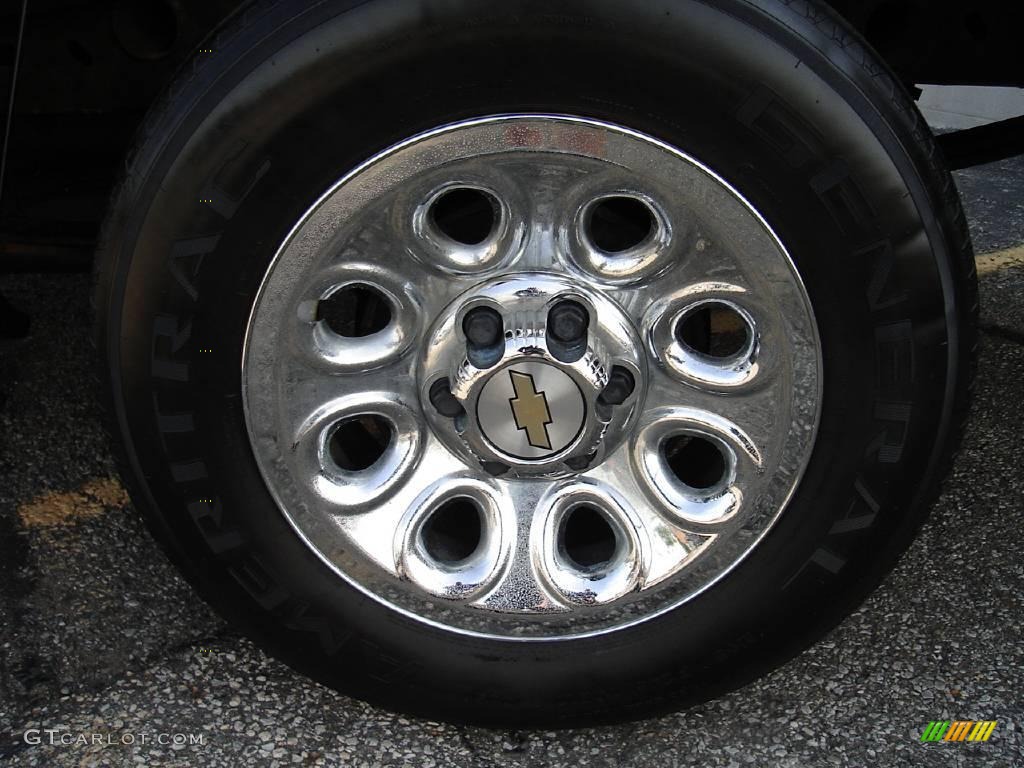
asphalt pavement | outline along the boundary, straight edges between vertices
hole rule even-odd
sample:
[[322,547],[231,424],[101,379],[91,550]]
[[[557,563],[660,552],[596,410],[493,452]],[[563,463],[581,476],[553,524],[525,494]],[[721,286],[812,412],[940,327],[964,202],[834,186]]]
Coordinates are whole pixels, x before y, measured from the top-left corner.
[[[303,678],[232,632],[184,583],[138,520],[113,468],[93,394],[87,275],[0,276],[7,299],[33,315],[32,337],[0,358],[0,467],[0,764],[9,766],[491,766],[1001,766],[1024,765],[1024,469],[1020,454],[1024,416],[1024,157],[958,173],[974,237],[981,277],[983,328],[975,401],[962,451],[928,525],[882,587],[823,641],[763,679],[720,699],[665,717],[611,727],[556,731],[487,730],[407,718],[355,701]],[[921,731],[930,720],[997,720],[988,743],[920,743]]]

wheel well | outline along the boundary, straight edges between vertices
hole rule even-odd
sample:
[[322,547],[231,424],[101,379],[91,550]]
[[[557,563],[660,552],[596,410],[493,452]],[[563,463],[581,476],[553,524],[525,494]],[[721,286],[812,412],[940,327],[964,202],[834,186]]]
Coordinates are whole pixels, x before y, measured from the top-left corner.
[[[205,55],[208,38],[219,22],[239,8],[240,0],[32,0],[26,20],[5,176],[0,193],[0,235],[7,244],[0,269],[22,260],[31,268],[43,257],[87,265],[108,197],[140,119],[177,69],[191,55]],[[864,34],[905,84],[923,83],[1024,85],[1024,61],[1017,55],[1016,36],[1024,25],[1024,4],[990,0],[830,0],[835,9]],[[8,3],[0,15],[0,62],[14,61],[21,3]],[[11,80],[9,69],[0,69],[0,82]]]

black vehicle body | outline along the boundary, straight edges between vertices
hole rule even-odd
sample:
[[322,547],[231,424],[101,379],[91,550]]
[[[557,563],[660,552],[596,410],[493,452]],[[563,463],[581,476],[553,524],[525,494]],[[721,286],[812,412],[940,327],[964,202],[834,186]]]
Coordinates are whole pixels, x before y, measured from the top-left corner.
[[[238,8],[236,0],[28,0],[20,43],[22,4],[9,1],[0,13],[0,103],[8,104],[14,87],[13,111],[8,125],[6,166],[0,189],[0,269],[86,268],[90,261],[98,227],[134,132],[145,111],[191,53],[203,51],[204,41],[218,23]],[[1019,34],[1024,25],[1024,4],[1010,0],[867,0],[832,0],[831,5],[862,33],[908,88],[920,84],[956,84],[1024,86],[1024,58],[1019,55]],[[1024,128],[1019,120],[969,136],[947,135],[947,153],[954,168],[1024,151]]]

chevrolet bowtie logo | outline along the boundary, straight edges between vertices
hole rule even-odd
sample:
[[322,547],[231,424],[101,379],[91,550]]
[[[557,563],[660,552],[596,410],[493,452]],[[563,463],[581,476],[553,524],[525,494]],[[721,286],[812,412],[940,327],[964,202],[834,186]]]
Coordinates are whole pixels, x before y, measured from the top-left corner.
[[510,370],[509,374],[516,397],[509,399],[517,428],[526,432],[528,443],[535,448],[552,449],[546,426],[552,422],[545,394],[536,390],[532,375]]

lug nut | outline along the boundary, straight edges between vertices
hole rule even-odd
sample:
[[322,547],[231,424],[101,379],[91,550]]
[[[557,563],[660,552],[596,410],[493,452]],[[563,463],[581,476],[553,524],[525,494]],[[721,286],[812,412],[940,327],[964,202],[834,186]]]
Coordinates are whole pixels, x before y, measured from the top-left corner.
[[635,379],[629,370],[621,366],[614,366],[611,372],[608,383],[600,395],[600,400],[610,405],[619,405],[626,400],[635,388]]
[[547,332],[557,341],[563,344],[572,344],[581,340],[587,332],[589,325],[589,315],[586,309],[578,302],[567,300],[558,303],[549,312],[547,322]]
[[463,319],[463,330],[470,345],[480,348],[487,348],[496,345],[502,337],[503,331],[503,325],[501,315],[494,309],[487,307],[478,307],[469,311]]
[[463,318],[462,327],[467,340],[467,357],[474,366],[481,369],[490,368],[500,360],[504,352],[504,330],[502,318],[498,311],[489,307],[482,306],[471,309]]
[[571,363],[581,359],[587,350],[587,334],[590,318],[587,309],[578,302],[564,299],[551,308],[548,314],[546,332],[548,349],[553,356],[562,362]]
[[450,418],[458,416],[464,412],[463,406],[454,396],[451,392],[449,379],[443,378],[434,382],[429,389],[429,397],[430,401],[437,411],[443,416]]

